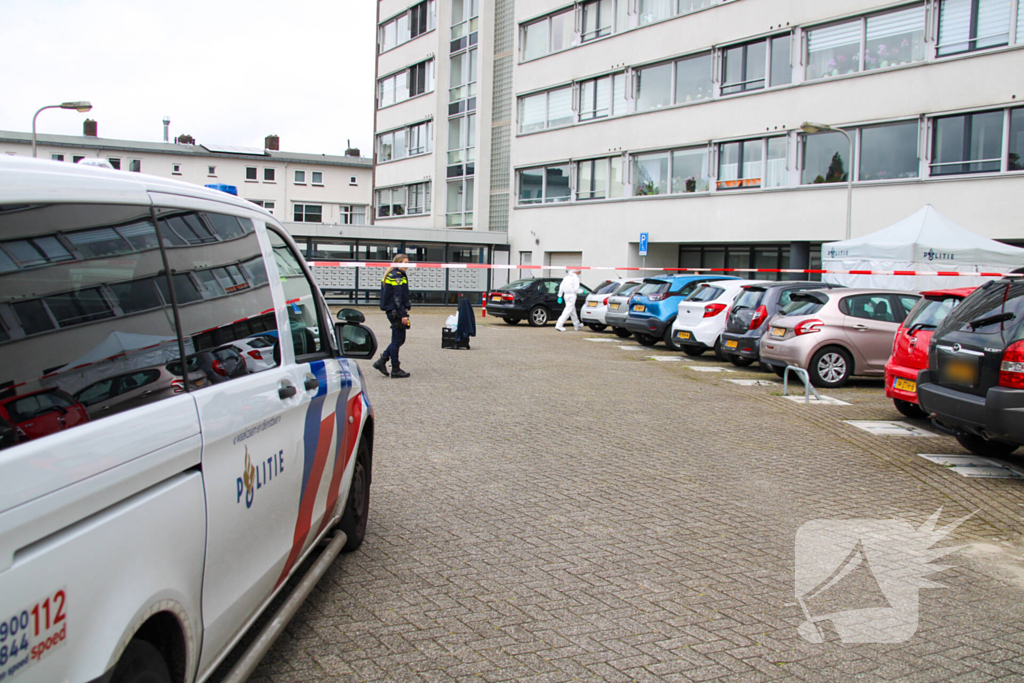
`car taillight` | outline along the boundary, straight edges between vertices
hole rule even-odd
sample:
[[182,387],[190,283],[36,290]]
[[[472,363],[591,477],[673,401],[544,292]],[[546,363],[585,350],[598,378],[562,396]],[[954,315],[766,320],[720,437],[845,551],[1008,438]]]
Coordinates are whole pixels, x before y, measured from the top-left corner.
[[609,297],[605,297],[603,300],[602,305],[606,306],[608,305]]
[[247,352],[249,356],[257,360],[263,360],[262,354],[257,350],[251,350]]
[[514,301],[515,297],[514,293],[508,292],[503,292],[502,295],[502,300],[505,301]]
[[760,305],[756,310],[750,322],[748,329],[752,330],[756,329],[766,321],[768,316],[767,310],[764,305]]
[[1018,389],[1024,389],[1024,340],[1013,343],[1004,350],[1000,366],[998,385],[1000,386]]
[[709,304],[705,306],[705,310],[703,316],[704,318],[708,318],[716,316],[728,307],[726,304],[717,303],[715,304]]
[[667,296],[664,292],[659,294],[654,294],[648,295],[649,301],[661,301]]
[[228,374],[226,370],[220,360],[215,359],[212,363],[212,368],[215,373],[222,376],[226,377]]
[[184,390],[184,384],[183,380],[175,379],[171,381],[172,390],[174,394],[182,393]]
[[805,334],[815,333],[819,332],[824,323],[823,321],[816,319],[810,319],[798,323],[793,329],[797,337]]

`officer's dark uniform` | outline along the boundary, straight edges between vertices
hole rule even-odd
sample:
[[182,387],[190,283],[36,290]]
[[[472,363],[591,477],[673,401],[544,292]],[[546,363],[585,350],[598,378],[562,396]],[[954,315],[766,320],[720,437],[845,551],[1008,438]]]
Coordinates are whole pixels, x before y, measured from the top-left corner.
[[407,317],[411,306],[408,283],[408,279],[405,273],[396,268],[388,271],[382,281],[380,308],[385,311],[391,325],[391,341],[379,360],[373,364],[375,368],[387,375],[386,363],[389,359],[392,364],[391,376],[408,376],[400,369],[399,350],[405,341],[407,329],[401,319]]

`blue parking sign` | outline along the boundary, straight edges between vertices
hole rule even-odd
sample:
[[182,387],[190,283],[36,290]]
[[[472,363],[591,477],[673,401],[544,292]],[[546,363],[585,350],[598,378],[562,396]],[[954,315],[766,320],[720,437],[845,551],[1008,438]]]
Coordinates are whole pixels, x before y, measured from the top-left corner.
[[648,243],[649,233],[644,232],[640,234],[639,247],[639,256],[646,256],[648,251]]

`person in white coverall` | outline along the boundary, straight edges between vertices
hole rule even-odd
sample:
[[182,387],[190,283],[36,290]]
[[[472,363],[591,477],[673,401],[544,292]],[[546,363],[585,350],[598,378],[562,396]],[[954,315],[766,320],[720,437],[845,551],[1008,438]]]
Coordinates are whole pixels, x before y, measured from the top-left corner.
[[583,327],[578,316],[576,309],[576,303],[577,293],[580,287],[579,271],[569,270],[560,285],[558,292],[560,300],[564,301],[565,307],[558,320],[555,329],[559,331],[565,331],[564,324],[569,317],[571,316],[575,329],[579,331]]

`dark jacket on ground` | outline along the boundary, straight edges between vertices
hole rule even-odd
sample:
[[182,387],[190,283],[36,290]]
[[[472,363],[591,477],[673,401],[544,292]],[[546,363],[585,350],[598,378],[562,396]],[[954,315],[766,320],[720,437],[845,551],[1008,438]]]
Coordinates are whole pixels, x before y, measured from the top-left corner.
[[476,336],[476,329],[475,318],[472,306],[468,300],[464,298],[460,300],[458,308],[458,321],[456,335],[456,342],[461,343],[467,341],[470,336]]
[[406,317],[411,306],[407,275],[397,269],[390,269],[382,280],[380,307],[383,311],[391,313],[398,319]]

